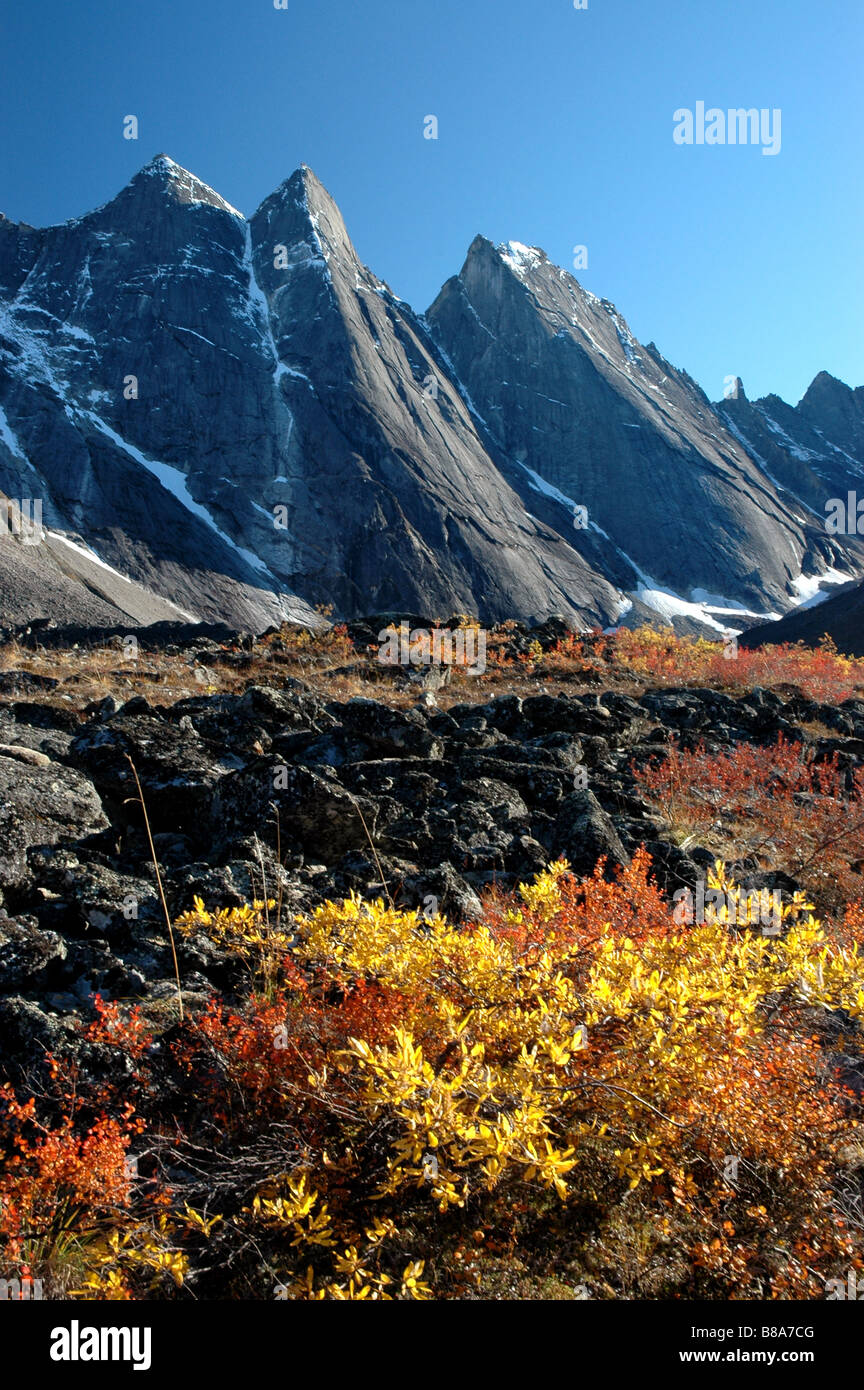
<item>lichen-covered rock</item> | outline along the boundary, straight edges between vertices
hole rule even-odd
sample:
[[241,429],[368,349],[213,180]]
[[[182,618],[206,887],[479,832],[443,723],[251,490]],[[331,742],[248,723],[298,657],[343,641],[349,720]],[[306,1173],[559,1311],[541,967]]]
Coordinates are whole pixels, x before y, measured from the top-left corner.
[[54,932],[41,930],[35,918],[25,917],[13,919],[0,915],[0,993],[10,993],[35,987],[47,988],[46,976],[52,967],[58,967],[65,961],[67,953],[66,943]]
[[49,760],[35,764],[23,760],[17,750],[13,755],[0,755],[0,889],[16,888],[28,880],[27,852],[30,847],[56,844],[60,841],[76,842],[96,833],[108,826],[109,822],[94,786],[79,772]]

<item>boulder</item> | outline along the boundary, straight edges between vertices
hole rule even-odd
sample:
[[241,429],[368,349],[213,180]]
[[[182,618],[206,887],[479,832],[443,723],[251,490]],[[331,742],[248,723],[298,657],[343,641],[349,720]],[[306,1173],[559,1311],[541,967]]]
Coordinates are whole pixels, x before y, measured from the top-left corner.
[[0,916],[0,993],[8,994],[44,985],[44,978],[51,968],[62,964],[67,954],[66,944],[57,933],[41,930],[35,918],[24,916],[14,919]]
[[570,793],[562,804],[551,834],[553,857],[565,856],[576,874],[589,875],[602,855],[606,857],[608,869],[629,864],[629,858],[611,817],[603,810],[594,794],[588,789]]
[[12,755],[0,755],[0,843],[4,847],[0,859],[0,888],[17,888],[28,881],[27,852],[30,848],[67,842],[73,844],[106,828],[109,823],[98,794],[91,782],[79,772],[50,761],[35,764],[21,759],[19,749]]

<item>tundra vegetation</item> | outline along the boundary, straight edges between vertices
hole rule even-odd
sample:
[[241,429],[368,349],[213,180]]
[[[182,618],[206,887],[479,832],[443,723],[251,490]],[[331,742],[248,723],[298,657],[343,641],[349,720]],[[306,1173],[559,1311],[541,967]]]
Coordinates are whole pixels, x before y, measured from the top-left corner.
[[[40,1277],[48,1296],[81,1299],[822,1299],[828,1280],[864,1269],[862,1094],[864,997],[864,877],[860,874],[864,773],[781,736],[767,750],[745,742],[721,751],[684,737],[629,771],[675,843],[698,843],[712,861],[705,921],[681,923],[644,847],[613,869],[602,859],[586,874],[559,858],[512,889],[489,887],[472,921],[349,894],[297,914],[268,892],[238,908],[211,905],[196,895],[171,923],[177,939],[209,942],[236,960],[243,986],[180,1011],[168,1000],[159,1023],[137,1004],[98,998],[82,1029],[90,1061],[51,1054],[0,1090],[0,1257],[6,1269]],[[485,674],[454,674],[440,702],[483,688],[483,700],[548,680],[632,690],[685,685],[723,689],[786,688],[826,702],[854,700],[864,684],[864,667],[829,649],[768,649],[725,660],[722,646],[648,631],[520,644],[509,629],[489,634]],[[374,658],[339,630],[314,638],[287,631],[257,644],[252,663],[297,664],[310,680],[380,681]],[[734,903],[741,890],[729,865],[747,863],[796,883],[783,898],[781,930],[769,936],[712,901]],[[239,682],[240,667],[211,661],[215,682]],[[174,680],[168,658],[145,658],[153,673]],[[58,656],[17,655],[33,668]]]

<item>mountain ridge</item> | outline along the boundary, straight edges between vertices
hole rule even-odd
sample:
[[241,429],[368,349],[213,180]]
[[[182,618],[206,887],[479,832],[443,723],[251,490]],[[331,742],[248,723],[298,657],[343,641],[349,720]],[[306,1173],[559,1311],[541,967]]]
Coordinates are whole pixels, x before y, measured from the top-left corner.
[[[322,603],[344,617],[376,608],[538,619],[561,612],[578,627],[638,621],[645,613],[697,631],[722,630],[740,610],[757,619],[795,605],[800,579],[864,576],[864,544],[826,535],[814,507],[819,471],[804,468],[796,438],[833,428],[839,439],[824,446],[837,471],[847,445],[864,453],[858,413],[864,396],[820,372],[795,410],[794,430],[760,455],[764,417],[745,398],[712,406],[702,389],[650,345],[639,344],[615,305],[590,293],[538,248],[474,237],[463,267],[420,315],[359,259],[336,201],[307,165],[301,165],[247,216],[164,153],[150,160],[113,199],[80,217],[40,230],[0,217],[0,489],[8,496],[41,496],[48,530],[86,547],[129,582],[192,615],[259,628],[284,619],[313,622]],[[697,553],[682,554],[693,534],[702,535]],[[585,504],[588,524],[574,527],[574,513]]]

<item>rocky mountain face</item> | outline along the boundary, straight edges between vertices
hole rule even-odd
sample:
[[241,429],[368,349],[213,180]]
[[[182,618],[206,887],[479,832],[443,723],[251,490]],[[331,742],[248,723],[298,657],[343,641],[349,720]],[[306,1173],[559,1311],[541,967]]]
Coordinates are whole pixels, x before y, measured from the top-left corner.
[[819,376],[796,411],[777,402],[774,431],[744,398],[713,407],[692,380],[635,340],[613,306],[590,295],[539,251],[476,239],[460,275],[447,283],[424,319],[360,262],[332,197],[305,166],[279,187],[249,220],[167,156],[158,156],[107,205],[62,225],[38,230],[0,218],[0,494],[41,503],[41,529],[0,528],[0,622],[52,616],[81,624],[174,619],[221,621],[257,631],[282,619],[316,623],[319,604],[346,618],[375,609],[540,620],[556,612],[583,628],[663,615],[679,624],[719,625],[737,606],[757,615],[786,611],[801,596],[800,575],[853,578],[864,573],[863,542],[826,532],[818,503],[820,481],[864,468],[863,395]]
[[726,425],[764,472],[773,477],[783,494],[803,504],[823,529],[830,514],[827,505],[831,498],[845,497],[855,488],[864,499],[864,388],[853,390],[824,371],[817,376],[797,407],[791,407],[774,394],[750,403],[739,380],[735,393],[716,407]]
[[[592,561],[649,604],[663,588],[699,599],[719,595],[718,611],[741,603],[755,611],[788,607],[796,578],[849,562],[847,540],[826,537],[823,517],[810,513],[800,494],[785,486],[689,377],[673,367],[652,345],[639,344],[615,306],[590,294],[538,250],[512,243],[497,248],[478,236],[459,275],[446,284],[426,317],[499,445],[522,465],[524,495],[543,493],[566,514],[568,501],[588,507]],[[795,445],[777,438],[777,448],[793,457]]]

